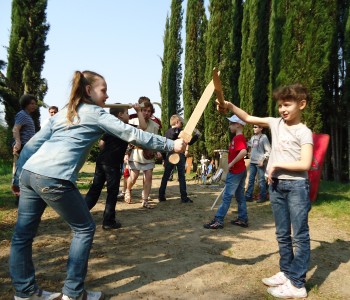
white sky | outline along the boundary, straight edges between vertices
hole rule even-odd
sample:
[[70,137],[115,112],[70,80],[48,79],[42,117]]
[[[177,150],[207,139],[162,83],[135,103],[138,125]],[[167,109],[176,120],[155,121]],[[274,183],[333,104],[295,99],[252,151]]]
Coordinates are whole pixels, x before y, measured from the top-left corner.
[[[70,90],[70,83],[74,70],[93,70],[104,76],[107,82],[109,98],[107,102],[135,103],[140,96],[148,96],[152,102],[160,102],[159,84],[162,70],[160,58],[163,54],[163,39],[167,14],[170,14],[171,0],[130,0],[126,1],[110,0],[49,0],[47,8],[47,21],[50,25],[50,30],[47,36],[46,44],[51,48],[47,52],[42,76],[48,80],[48,92],[44,100],[49,105],[55,105],[61,108],[67,103]],[[7,61],[7,51],[4,47],[8,46],[11,27],[11,0],[0,0],[0,59]],[[41,120],[44,121],[48,116],[46,109],[41,109]],[[183,4],[184,14],[184,22],[187,0]],[[156,115],[160,116],[160,109],[156,107]],[[181,39],[185,40],[184,33]]]

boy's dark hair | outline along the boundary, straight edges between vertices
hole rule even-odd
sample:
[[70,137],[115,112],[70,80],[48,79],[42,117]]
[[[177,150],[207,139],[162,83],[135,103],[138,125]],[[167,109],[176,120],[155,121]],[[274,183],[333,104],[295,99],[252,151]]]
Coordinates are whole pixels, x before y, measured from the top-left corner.
[[306,100],[307,104],[311,99],[311,98],[306,87],[298,83],[294,84],[280,87],[276,89],[273,93],[273,98],[275,101],[282,100],[290,100],[299,102],[302,100]]
[[20,99],[19,101],[21,109],[25,109],[28,104],[33,100],[37,103],[38,102],[35,96],[31,94],[23,94]]
[[56,106],[50,106],[48,110],[54,109],[55,110],[58,112],[58,107]]
[[[112,107],[114,108],[110,108],[110,114],[115,115],[113,116],[118,117],[119,112],[120,113],[123,113],[128,110],[126,107]],[[114,103],[117,104],[121,104],[119,103]]]

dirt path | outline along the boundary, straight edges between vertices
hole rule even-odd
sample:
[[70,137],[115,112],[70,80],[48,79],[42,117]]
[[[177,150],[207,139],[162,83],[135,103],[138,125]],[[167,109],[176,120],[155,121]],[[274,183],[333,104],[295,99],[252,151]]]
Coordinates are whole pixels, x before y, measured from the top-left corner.
[[[192,181],[188,182],[189,196],[194,200],[194,204],[182,204],[178,196],[179,190],[177,180],[168,183],[167,202],[152,201],[156,208],[152,210],[141,209],[141,182],[139,179],[133,193],[136,204],[117,203],[118,217],[123,226],[120,230],[106,232],[102,230],[101,225],[104,206],[105,192],[92,212],[97,225],[96,233],[89,263],[89,269],[86,285],[88,289],[103,290],[110,299],[267,299],[274,299],[266,293],[266,288],[261,282],[261,277],[270,276],[278,271],[278,257],[274,226],[269,203],[262,204],[248,203],[250,225],[247,229],[231,226],[228,221],[224,230],[211,231],[204,229],[202,225],[213,217],[215,210],[211,211],[210,207],[222,188],[218,187],[199,186]],[[350,228],[341,228],[334,221],[318,217],[311,212],[310,223],[312,243],[312,258],[307,285],[309,295],[308,299],[350,299]],[[65,276],[66,260],[71,236],[68,226],[50,209],[46,209],[34,246],[33,256],[35,260],[38,281],[43,289],[60,291]],[[11,300],[13,293],[8,272],[9,240],[1,240],[0,245],[0,300]],[[161,176],[155,176],[151,197],[156,198]],[[237,209],[234,201],[226,221],[231,220]],[[16,222],[12,216],[11,227]],[[91,172],[89,167],[84,171]]]

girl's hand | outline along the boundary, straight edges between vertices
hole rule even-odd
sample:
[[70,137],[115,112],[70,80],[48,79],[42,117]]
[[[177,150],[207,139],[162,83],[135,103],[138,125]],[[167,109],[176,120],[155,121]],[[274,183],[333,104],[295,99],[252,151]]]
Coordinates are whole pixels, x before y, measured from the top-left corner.
[[187,143],[182,139],[178,139],[174,141],[174,152],[179,153],[180,153],[184,152],[187,146]]

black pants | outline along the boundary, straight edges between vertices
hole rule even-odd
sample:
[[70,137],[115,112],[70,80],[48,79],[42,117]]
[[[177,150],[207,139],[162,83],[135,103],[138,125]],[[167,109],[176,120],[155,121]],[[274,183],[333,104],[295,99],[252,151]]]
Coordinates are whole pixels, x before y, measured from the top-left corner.
[[119,192],[121,173],[121,168],[119,167],[110,166],[97,163],[96,165],[94,177],[93,182],[87,194],[86,195],[85,199],[90,210],[95,206],[98,200],[102,190],[105,182],[107,183],[107,195],[105,208],[103,218],[103,225],[109,225],[115,223],[115,210],[116,206],[117,198]]
[[181,199],[186,200],[187,196],[186,186],[185,171],[186,158],[184,154],[180,154],[180,160],[178,164],[174,165],[169,162],[169,156],[167,156],[164,162],[164,171],[163,176],[161,181],[161,185],[159,189],[159,197],[165,197],[167,183],[175,166],[177,167],[179,183],[181,198]]

